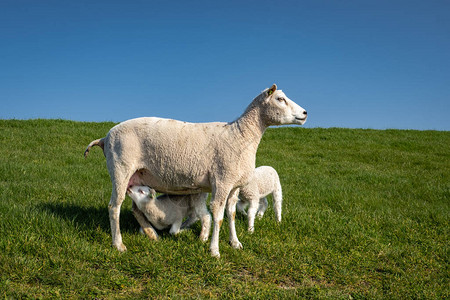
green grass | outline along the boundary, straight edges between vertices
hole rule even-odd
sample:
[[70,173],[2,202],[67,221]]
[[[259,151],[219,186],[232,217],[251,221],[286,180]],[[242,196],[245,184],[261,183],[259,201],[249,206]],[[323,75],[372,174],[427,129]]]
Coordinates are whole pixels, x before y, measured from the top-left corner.
[[434,299],[449,298],[450,132],[426,131],[281,128],[267,129],[257,153],[257,165],[271,165],[279,172],[284,195],[282,224],[277,225],[271,206],[262,220],[257,220],[254,234],[247,233],[246,219],[238,215],[237,231],[244,250],[234,250],[228,244],[228,227],[223,225],[220,237],[221,259],[210,258],[209,244],[198,241],[199,223],[190,231],[174,237],[163,231],[159,242],[153,242],[138,233],[138,225],[130,211],[131,201],[128,197],[122,208],[121,229],[128,252],[120,253],[112,247],[107,207],[111,186],[104,158],[99,148],[93,148],[87,160],[83,158],[84,149],[90,141],[105,135],[114,123],[87,123],[57,120],[0,120],[0,297],[5,298],[236,298],[321,298],[334,299],[413,298]]

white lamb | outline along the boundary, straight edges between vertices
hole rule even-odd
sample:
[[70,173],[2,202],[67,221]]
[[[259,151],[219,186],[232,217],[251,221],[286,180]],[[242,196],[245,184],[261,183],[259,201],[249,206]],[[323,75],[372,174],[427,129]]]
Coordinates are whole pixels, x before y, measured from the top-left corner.
[[[268,206],[267,196],[271,194],[273,195],[273,205],[277,221],[281,223],[282,197],[282,190],[278,174],[275,169],[269,166],[261,166],[256,168],[252,177],[248,184],[239,189],[238,192],[239,198],[237,202],[236,209],[241,213],[248,216],[248,231],[254,233],[254,223],[256,214],[260,218],[262,218]],[[198,218],[189,218],[182,227],[188,227],[198,220]],[[248,206],[248,212],[245,211]]]
[[[148,222],[156,228],[160,230],[166,229],[170,226],[170,233],[175,235],[179,233],[184,218],[190,216],[201,220],[202,228],[200,238],[203,242],[208,240],[211,224],[211,217],[206,206],[206,200],[209,193],[204,193],[185,195],[168,195],[166,194],[156,197],[156,191],[146,186],[132,186],[127,189],[127,193],[133,200],[133,213],[144,231],[145,227],[153,232],[155,239],[157,239],[157,234]],[[144,214],[145,218],[142,218]]]
[[[291,100],[274,84],[270,89],[266,89],[254,99],[241,116],[233,122],[191,123],[159,118],[141,118],[125,121],[113,127],[104,138],[91,142],[85,152],[85,156],[93,145],[102,145],[112,183],[112,193],[109,205],[109,212],[113,245],[120,251],[127,250],[122,241],[119,220],[120,210],[128,185],[147,185],[159,192],[171,194],[191,194],[203,192],[212,192],[210,205],[214,224],[210,248],[212,256],[219,257],[219,233],[223,220],[226,203],[230,229],[230,242],[233,248],[242,248],[235,231],[235,200],[231,200],[237,189],[247,184],[254,171],[257,148],[266,128],[271,125],[294,124],[305,124],[307,117],[307,112]],[[229,88],[230,97],[236,97]],[[150,237],[151,233],[144,231]]]
[[[262,218],[268,205],[267,196],[272,193],[273,197],[273,205],[277,221],[281,223],[282,197],[282,190],[278,174],[275,169],[269,166],[260,166],[254,170],[254,174],[248,184],[240,188],[239,193],[239,200],[237,203],[237,210],[242,213],[248,216],[248,229],[250,232],[254,232],[254,221],[257,213],[258,217]],[[245,211],[246,206],[249,206],[247,214]]]

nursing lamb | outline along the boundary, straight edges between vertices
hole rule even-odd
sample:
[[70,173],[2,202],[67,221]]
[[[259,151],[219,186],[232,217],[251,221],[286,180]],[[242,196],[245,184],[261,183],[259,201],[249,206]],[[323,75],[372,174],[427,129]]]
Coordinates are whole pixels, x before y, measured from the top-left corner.
[[247,184],[254,171],[257,149],[265,129],[271,125],[294,124],[303,125],[307,118],[307,112],[291,100],[274,84],[271,88],[265,90],[255,98],[239,118],[231,123],[218,122],[210,123],[190,123],[153,117],[128,120],[113,127],[104,138],[99,140],[97,144],[102,144],[112,184],[112,193],[109,205],[109,212],[113,245],[120,251],[127,250],[122,241],[119,220],[120,210],[130,179],[137,171],[144,170],[143,175],[137,179],[138,185],[147,185],[159,192],[171,194],[185,194],[205,192],[212,192],[210,205],[214,224],[210,247],[211,255],[219,258],[219,233],[223,220],[226,202],[229,198],[227,213],[229,215],[230,241],[233,248],[242,248],[235,231],[235,203],[232,197],[237,189]]
[[[208,193],[204,193],[185,195],[161,195],[157,197],[155,190],[145,186],[132,186],[127,189],[127,193],[133,200],[133,213],[143,229],[148,228],[153,231],[156,240],[158,236],[148,222],[156,228],[160,230],[170,227],[170,233],[174,235],[179,233],[184,218],[189,217],[193,217],[201,220],[202,226],[200,237],[201,241],[207,241],[209,235],[211,224],[211,217],[207,209],[206,204]],[[145,217],[143,220],[142,213]]]

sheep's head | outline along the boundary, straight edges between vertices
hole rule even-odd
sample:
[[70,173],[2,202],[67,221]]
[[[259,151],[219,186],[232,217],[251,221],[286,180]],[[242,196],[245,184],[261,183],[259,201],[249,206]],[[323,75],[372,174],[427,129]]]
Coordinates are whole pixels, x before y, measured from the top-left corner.
[[306,110],[301,107],[291,100],[280,90],[278,90],[276,84],[273,84],[271,88],[267,89],[262,92],[263,100],[260,105],[261,109],[261,116],[263,120],[268,126],[272,125],[276,125],[295,124],[302,125],[306,122],[307,116]]

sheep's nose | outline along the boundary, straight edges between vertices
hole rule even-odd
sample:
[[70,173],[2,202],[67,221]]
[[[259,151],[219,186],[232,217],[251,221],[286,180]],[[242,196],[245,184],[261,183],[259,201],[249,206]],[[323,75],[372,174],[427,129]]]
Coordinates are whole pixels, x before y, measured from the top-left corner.
[[305,115],[307,115],[307,111],[306,110],[302,113]]

